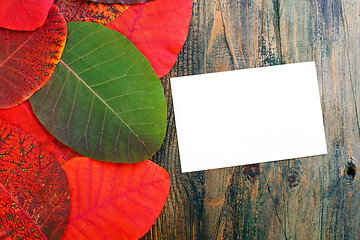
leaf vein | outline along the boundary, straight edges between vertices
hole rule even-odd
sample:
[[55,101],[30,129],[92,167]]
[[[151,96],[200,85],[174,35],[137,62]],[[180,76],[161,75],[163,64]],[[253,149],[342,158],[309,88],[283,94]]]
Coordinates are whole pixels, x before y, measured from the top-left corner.
[[77,79],[85,85],[88,90],[89,90],[108,108],[109,108],[120,121],[133,133],[139,141],[139,142],[145,146],[150,153],[151,153],[151,151],[150,149],[144,142],[131,127],[131,125],[126,123],[113,108],[96,93],[89,85],[72,70],[63,60],[60,60],[60,61],[68,70],[72,72]]

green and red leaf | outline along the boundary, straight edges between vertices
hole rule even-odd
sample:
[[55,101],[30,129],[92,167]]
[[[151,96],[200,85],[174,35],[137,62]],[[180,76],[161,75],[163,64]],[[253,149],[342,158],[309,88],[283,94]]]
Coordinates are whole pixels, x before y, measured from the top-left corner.
[[51,154],[44,150],[41,146],[32,136],[4,120],[0,119],[0,227],[0,239],[60,239],[65,228],[69,212],[69,201],[70,193],[65,174],[61,167],[55,160]]
[[43,25],[48,15],[48,13],[54,0],[0,0],[0,27],[1,27],[13,30],[28,31],[32,31],[39,27]]
[[99,23],[100,24],[106,24],[110,22],[123,13],[128,7],[127,5],[119,4],[106,4],[91,2],[84,0],[55,0],[54,4],[57,6],[67,22],[79,21]]
[[190,21],[192,13],[192,0],[175,1],[169,0],[158,0],[143,4],[130,6],[126,12],[106,26],[123,34],[148,58],[158,76],[161,77],[165,75],[170,71],[177,59],[177,56],[183,45],[187,36]]
[[66,23],[57,8],[54,5],[50,10],[48,18],[43,26],[32,32],[14,31],[0,28],[0,109],[9,108],[18,105],[30,97],[33,93],[41,88],[50,78],[54,70],[56,65],[59,61],[65,44],[67,31]]
[[75,157],[80,157],[81,155],[75,152],[75,151],[61,143],[46,130],[36,117],[32,110],[30,103],[26,100],[25,102],[13,108],[5,109],[0,110],[0,118],[4,119],[9,123],[16,126],[31,135],[41,144],[43,149],[52,154],[57,162],[61,165],[65,163],[65,161]]
[[86,239],[137,239],[143,236],[151,227],[160,213],[163,207],[169,192],[170,185],[169,176],[165,170],[149,160],[140,163],[132,164],[119,164],[99,162],[86,158],[75,158],[65,163],[63,167],[67,175],[71,191],[71,207],[70,218],[64,234],[64,239],[75,239],[79,240]]

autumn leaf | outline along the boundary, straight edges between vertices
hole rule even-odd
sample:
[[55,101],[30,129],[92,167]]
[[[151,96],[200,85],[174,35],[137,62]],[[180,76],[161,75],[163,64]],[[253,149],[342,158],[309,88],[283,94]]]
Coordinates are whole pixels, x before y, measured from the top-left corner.
[[169,192],[170,183],[168,173],[162,168],[150,161],[133,164],[119,164],[100,162],[85,158],[75,158],[65,163],[63,167],[67,175],[71,191],[71,207],[70,218],[64,234],[64,240],[80,239],[127,239],[125,240],[137,239],[143,236],[151,227],[160,213],[163,207]]
[[154,1],[152,0],[88,0],[91,1],[101,3],[115,3],[128,4],[130,5],[135,4],[139,4],[151,1]]
[[56,162],[51,154],[42,149],[41,145],[29,134],[1,119],[0,120],[0,227],[0,239],[60,239],[65,228],[69,211],[69,201],[70,193],[65,174],[60,165]]
[[49,11],[54,0],[0,0],[0,27],[1,27],[13,30],[32,31],[39,27],[43,25],[47,17]]
[[186,39],[189,27],[189,23],[192,13],[192,0],[175,1],[171,0],[156,0],[143,4],[130,6],[126,12],[106,26],[123,34],[148,58],[158,77],[162,77],[170,71],[177,59],[177,56],[181,49]]
[[9,123],[16,126],[22,130],[28,133],[33,137],[41,144],[43,149],[52,154],[57,162],[61,165],[67,160],[76,157],[80,157],[81,155],[77,153],[70,148],[66,146],[60,142],[49,133],[42,125],[36,117],[32,110],[30,103],[26,101],[21,104],[15,107],[7,109],[0,110],[0,118],[4,119]]
[[43,86],[49,79],[56,65],[59,61],[65,44],[67,31],[65,21],[58,11],[57,7],[53,6],[50,10],[48,18],[43,26],[32,32],[28,32],[14,31],[0,28],[0,109],[9,108],[17,105],[29,98],[32,94]]
[[128,7],[127,5],[119,4],[104,4],[100,3],[90,2],[86,0],[55,0],[54,4],[57,6],[67,22],[77,21],[92,22],[102,24],[106,24],[110,22],[116,18],[116,17],[121,15]]
[[147,160],[160,148],[166,131],[166,102],[161,84],[147,60],[136,48],[133,44],[122,35],[99,24],[80,22],[72,22],[68,24],[69,33],[68,40],[62,58],[49,82],[30,99],[35,114],[48,131],[59,140],[79,153],[90,158],[103,161],[132,163]]

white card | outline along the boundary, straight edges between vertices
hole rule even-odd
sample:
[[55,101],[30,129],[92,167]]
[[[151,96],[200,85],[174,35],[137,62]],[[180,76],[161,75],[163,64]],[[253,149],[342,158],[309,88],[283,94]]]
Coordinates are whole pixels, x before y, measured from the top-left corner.
[[179,149],[182,172],[188,172],[270,161],[289,159],[316,155],[327,154],[326,143],[316,71],[315,62],[300,63],[258,68],[206,74],[181,77],[171,79],[172,92]]

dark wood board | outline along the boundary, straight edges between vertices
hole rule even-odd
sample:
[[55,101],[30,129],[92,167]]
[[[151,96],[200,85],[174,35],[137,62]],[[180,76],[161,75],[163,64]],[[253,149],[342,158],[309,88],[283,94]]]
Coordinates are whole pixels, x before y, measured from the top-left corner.
[[[360,165],[360,73],[359,69],[360,31],[360,1],[356,0],[193,0],[193,16],[188,38],[176,64],[170,74],[162,79],[168,103],[168,129],[162,148],[153,159],[157,163],[169,171],[172,185],[169,197],[162,213],[150,231],[142,239],[146,240],[235,239],[360,239],[360,182],[358,170]],[[305,61],[316,60],[328,150],[327,155],[197,172],[181,174],[169,78],[172,77]]]

